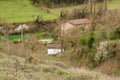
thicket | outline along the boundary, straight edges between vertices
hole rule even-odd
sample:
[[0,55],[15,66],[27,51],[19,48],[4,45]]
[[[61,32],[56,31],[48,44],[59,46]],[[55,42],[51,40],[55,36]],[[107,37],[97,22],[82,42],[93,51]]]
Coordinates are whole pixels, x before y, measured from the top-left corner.
[[69,19],[67,20],[71,19],[74,19],[87,18],[89,17],[90,11],[88,6],[84,6],[82,7],[73,9],[72,11],[62,10],[60,13],[60,18],[63,19]]
[[[120,49],[118,47],[120,46],[118,45],[116,49],[115,45],[116,47],[116,44],[110,45],[112,41],[110,40],[113,40],[113,42],[120,39],[120,25],[119,27],[120,21],[120,13],[119,9],[113,10],[109,10],[105,11],[105,8],[101,7],[98,7],[97,10],[94,15],[90,16],[93,20],[94,19],[90,27],[92,27],[91,28],[90,32],[87,32],[82,34],[75,30],[76,31],[71,31],[66,35],[63,36],[63,42],[65,46],[65,50],[67,50],[62,54],[60,54],[60,58],[65,61],[69,61],[68,62],[73,64],[71,65],[86,66],[92,68],[102,64],[108,60],[112,59],[113,58],[118,54]],[[100,51],[98,50],[97,49],[100,45],[101,42],[107,42],[110,44],[105,44],[108,46],[105,48],[101,49]],[[100,55],[96,52],[100,52],[101,51],[101,56],[98,57],[100,58],[97,62],[95,59],[96,54]],[[104,49],[108,51],[108,53],[106,54],[105,53]],[[104,60],[102,55],[106,55],[106,56]],[[64,11],[63,14],[64,14],[68,11]],[[77,19],[75,18],[73,17],[73,19]],[[65,15],[68,16],[68,14]],[[94,27],[94,31],[93,29]],[[115,50],[114,48],[115,46]],[[114,15],[115,14],[117,15]],[[117,49],[119,50],[116,50]]]
[[[34,4],[44,3],[47,7],[60,7],[64,6],[69,5],[81,4],[88,3],[90,1],[88,0],[31,0],[33,3]],[[103,2],[105,0],[96,0],[96,2]]]

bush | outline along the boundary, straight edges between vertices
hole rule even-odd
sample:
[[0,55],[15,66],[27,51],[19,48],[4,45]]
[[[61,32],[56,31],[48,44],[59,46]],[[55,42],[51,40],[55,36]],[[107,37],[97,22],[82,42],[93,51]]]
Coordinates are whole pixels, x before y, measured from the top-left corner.
[[28,59],[29,62],[32,63],[39,63],[40,61],[40,57],[39,56],[34,54],[33,56],[33,54],[31,55],[30,56]]
[[111,41],[112,40],[120,39],[120,27],[116,28],[114,32],[110,37]]
[[69,19],[76,19],[85,18],[89,16],[89,10],[87,6],[82,6],[84,7],[74,9],[71,13],[70,11],[70,14],[66,17]]
[[62,10],[60,13],[60,18],[64,19],[67,18],[68,12],[69,11]]
[[118,34],[113,34],[115,35],[111,35],[110,38],[112,40],[120,39],[120,35]]
[[91,48],[93,47],[93,44],[95,40],[94,41],[94,37],[91,37],[88,42],[88,47]]

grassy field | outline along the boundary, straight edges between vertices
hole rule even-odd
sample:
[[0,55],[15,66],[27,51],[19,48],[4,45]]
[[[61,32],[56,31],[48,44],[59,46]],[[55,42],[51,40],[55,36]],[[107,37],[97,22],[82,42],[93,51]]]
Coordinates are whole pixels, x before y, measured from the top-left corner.
[[108,5],[108,7],[112,9],[116,8],[120,8],[120,0],[111,0]]
[[[81,5],[73,6],[66,7],[62,8],[49,9],[52,13],[53,14],[47,13],[39,8],[36,7],[31,4],[30,0],[0,0],[0,18],[1,18],[3,22],[13,23],[14,22],[23,22],[32,21],[36,19],[38,15],[39,17],[40,15],[43,19],[44,20],[52,20],[58,18],[60,14],[60,11],[64,9],[65,10],[73,10],[75,8],[81,7]],[[111,9],[120,7],[120,5],[119,7],[120,1],[118,0],[113,0],[108,3],[108,7],[111,8]]]
[[23,22],[32,21],[36,19],[38,15],[39,16],[42,16],[43,20],[50,20],[58,18],[57,17],[53,15],[45,13],[45,12],[36,7],[35,7],[32,5],[31,4],[29,0],[0,0],[0,19],[1,17],[3,21],[8,22]]

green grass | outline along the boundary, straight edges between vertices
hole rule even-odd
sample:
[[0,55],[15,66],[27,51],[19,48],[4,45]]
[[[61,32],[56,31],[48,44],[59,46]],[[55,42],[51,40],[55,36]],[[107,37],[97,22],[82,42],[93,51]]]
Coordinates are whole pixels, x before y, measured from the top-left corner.
[[[3,22],[11,23],[16,22],[24,22],[33,21],[38,17],[36,16],[40,16],[44,19],[42,20],[52,20],[58,18],[60,14],[60,11],[64,9],[65,10],[71,11],[75,8],[77,8],[81,7],[81,5],[71,6],[61,8],[49,9],[53,14],[47,13],[42,10],[39,9],[41,8],[38,8],[32,5],[30,1],[31,0],[0,0],[0,18],[1,18]],[[120,7],[120,0],[113,0],[109,2],[108,5],[109,8],[112,9]]]
[[42,16],[43,20],[52,20],[57,18],[57,16],[50,14],[46,13],[38,8],[33,6],[30,2],[30,0],[0,0],[0,19],[1,17],[3,21],[12,23],[13,22],[23,22],[32,21],[36,19],[38,15],[39,16]]
[[116,8],[120,8],[120,0],[111,0],[108,5],[108,7],[112,9]]
[[21,39],[21,35],[15,34],[14,35],[10,35],[9,34],[8,39],[11,40]]

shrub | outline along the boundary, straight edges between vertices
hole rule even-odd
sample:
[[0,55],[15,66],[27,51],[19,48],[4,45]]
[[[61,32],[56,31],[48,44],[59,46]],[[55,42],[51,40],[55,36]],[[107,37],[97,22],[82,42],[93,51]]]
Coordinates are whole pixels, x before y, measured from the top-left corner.
[[76,19],[85,18],[89,16],[89,10],[87,6],[82,6],[84,7],[74,9],[74,10],[70,12],[70,14],[66,17],[69,19]]
[[91,37],[88,42],[88,47],[91,48],[93,47],[93,44],[95,40],[94,41],[94,37]]
[[64,19],[67,18],[68,12],[69,11],[62,10],[60,13],[60,18]]
[[39,63],[40,61],[40,57],[37,55],[32,55],[34,54],[30,55],[30,57],[28,59],[29,62],[32,63]]

